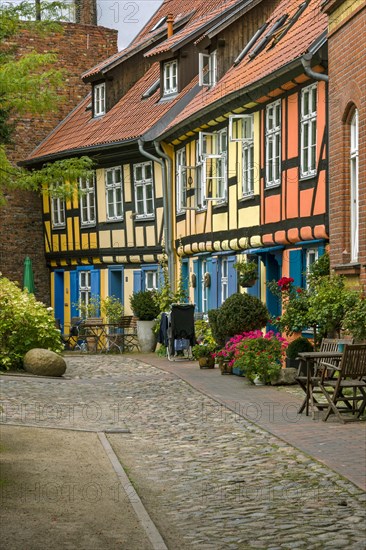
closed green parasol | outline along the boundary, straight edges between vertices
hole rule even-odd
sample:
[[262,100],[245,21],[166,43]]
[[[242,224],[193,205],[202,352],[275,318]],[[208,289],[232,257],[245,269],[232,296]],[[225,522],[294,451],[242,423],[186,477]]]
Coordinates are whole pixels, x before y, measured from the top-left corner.
[[28,289],[29,293],[34,293],[35,289],[34,281],[34,277],[32,267],[32,263],[31,259],[27,256],[24,261],[23,280],[23,289]]

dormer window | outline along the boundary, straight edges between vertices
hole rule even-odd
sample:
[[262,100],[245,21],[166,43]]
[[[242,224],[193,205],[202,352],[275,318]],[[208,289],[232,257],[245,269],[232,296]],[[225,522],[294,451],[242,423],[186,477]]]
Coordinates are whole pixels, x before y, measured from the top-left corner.
[[174,60],[163,64],[163,78],[164,86],[163,91],[164,95],[169,95],[177,93],[178,89],[178,64],[176,60]]
[[106,110],[105,91],[105,83],[101,83],[94,86],[93,90],[94,108],[94,117],[100,116],[104,114],[105,114]]
[[215,85],[217,81],[217,54],[216,50],[210,54],[206,54],[202,53],[199,54],[199,85],[211,87]]
[[150,30],[150,32],[152,32],[163,26],[163,25],[166,21],[167,17],[166,15],[159,20],[158,21]]

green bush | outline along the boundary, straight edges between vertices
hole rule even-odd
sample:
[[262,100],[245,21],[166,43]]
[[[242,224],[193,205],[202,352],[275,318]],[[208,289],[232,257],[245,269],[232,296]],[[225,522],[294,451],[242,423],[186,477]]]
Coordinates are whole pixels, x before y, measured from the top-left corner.
[[296,359],[298,355],[298,353],[303,352],[313,351],[313,347],[310,341],[306,338],[302,337],[297,337],[299,338],[294,339],[288,346],[286,350],[286,356],[290,359]]
[[366,296],[360,293],[356,302],[352,308],[348,309],[343,320],[343,329],[350,333],[356,341],[361,341],[366,340]]
[[124,314],[124,307],[120,299],[114,296],[108,296],[103,300],[101,302],[101,310],[103,314],[106,318],[109,323],[118,323],[121,319]]
[[160,310],[159,306],[156,301],[156,293],[153,291],[147,290],[134,293],[130,298],[130,303],[132,310],[137,318],[141,320],[153,320],[159,316]]
[[34,295],[20,289],[17,285],[6,278],[0,276],[0,366],[5,369],[21,366],[23,358],[27,351],[34,348],[48,349],[55,352],[61,352],[63,348],[59,330],[57,330],[51,308],[46,308],[44,304],[36,300]]
[[212,334],[219,346],[224,346],[226,340],[232,336],[264,327],[269,319],[269,314],[265,305],[257,298],[248,294],[235,293],[225,300],[225,302],[216,310],[212,310],[208,312],[209,320],[211,326]]

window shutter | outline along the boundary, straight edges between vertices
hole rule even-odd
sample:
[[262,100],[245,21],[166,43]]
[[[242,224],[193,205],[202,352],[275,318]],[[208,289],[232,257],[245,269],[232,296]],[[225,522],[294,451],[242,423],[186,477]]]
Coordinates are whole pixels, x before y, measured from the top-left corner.
[[236,257],[231,255],[228,259],[228,295],[230,296],[235,293],[237,292],[237,272],[235,268],[233,266],[236,261]]
[[295,250],[289,252],[289,261],[290,263],[289,276],[293,278],[295,286],[303,287],[304,285],[303,270],[304,272],[304,254],[303,250]]
[[77,302],[78,304],[78,272],[76,271],[71,271],[70,274],[70,289],[71,313],[71,317],[77,317],[78,315]]
[[201,303],[200,294],[201,292],[200,275],[199,265],[200,266],[199,260],[195,259],[194,261],[193,259],[193,271],[196,277],[196,286],[194,289],[194,299],[197,309],[198,312],[201,312]]
[[[92,269],[90,274],[91,280],[91,297],[94,298],[99,298],[100,296],[100,271],[98,270],[94,270]],[[100,314],[100,312],[98,308],[97,316],[101,315]]]
[[133,293],[136,293],[142,290],[142,272],[141,270],[137,270],[133,272]]
[[219,299],[218,276],[218,262],[217,258],[213,258],[207,263],[208,267],[208,270],[211,276],[211,285],[209,290],[208,301],[208,310],[212,309],[216,309],[218,306]]
[[185,302],[188,302],[189,294],[189,264],[187,259],[183,259],[185,260],[182,260],[181,269],[182,285],[185,292],[186,296]]
[[318,248],[318,258],[319,258],[325,254],[325,249],[324,245],[319,245]]

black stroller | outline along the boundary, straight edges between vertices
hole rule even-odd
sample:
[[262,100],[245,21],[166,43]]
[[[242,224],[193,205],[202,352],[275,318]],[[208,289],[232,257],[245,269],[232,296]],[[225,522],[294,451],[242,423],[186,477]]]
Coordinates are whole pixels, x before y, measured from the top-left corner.
[[167,349],[167,356],[170,361],[193,359],[192,352],[192,346],[195,345],[194,314],[195,304],[172,304],[170,313],[163,313],[160,325],[159,342],[165,345]]

